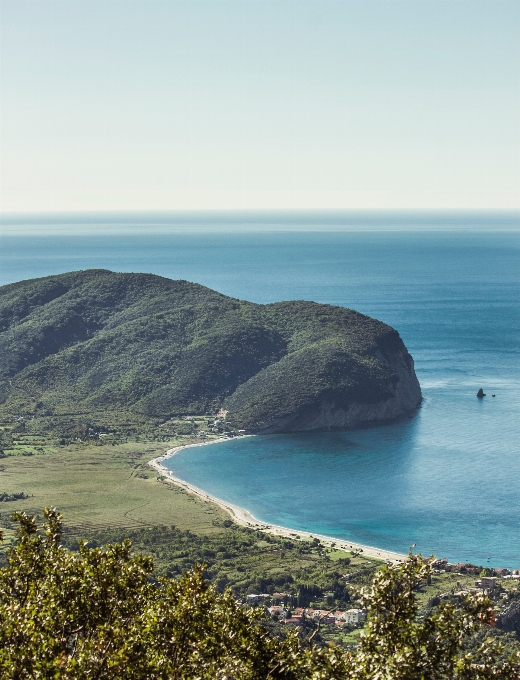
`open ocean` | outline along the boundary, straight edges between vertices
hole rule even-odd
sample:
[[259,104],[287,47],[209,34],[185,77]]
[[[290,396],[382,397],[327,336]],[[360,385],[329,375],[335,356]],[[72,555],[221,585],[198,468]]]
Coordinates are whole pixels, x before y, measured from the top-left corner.
[[[489,215],[424,217],[380,215],[371,217],[287,216],[257,218],[243,227],[240,219],[200,216],[195,220],[146,216],[107,221],[103,216],[81,221],[70,217],[57,224],[36,219],[3,222],[0,240],[0,284],[88,267],[149,273],[198,282],[231,296],[262,303],[288,299],[304,299],[350,307],[386,322],[398,330],[413,357],[425,400],[417,415],[387,426],[349,431],[255,437],[187,450],[167,462],[176,475],[220,498],[245,508],[261,520],[402,552],[415,542],[421,553],[496,566],[520,567],[520,229],[518,215],[503,219]],[[475,396],[479,386],[488,394],[482,401]]]

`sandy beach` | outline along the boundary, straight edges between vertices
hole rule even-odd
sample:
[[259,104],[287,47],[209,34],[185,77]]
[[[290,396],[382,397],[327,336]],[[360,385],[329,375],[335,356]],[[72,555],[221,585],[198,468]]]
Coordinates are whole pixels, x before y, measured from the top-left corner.
[[165,477],[165,482],[178,486],[206,501],[214,503],[228,512],[233,520],[238,524],[263,530],[275,535],[290,538],[298,537],[304,539],[318,538],[325,545],[347,550],[360,550],[368,557],[384,560],[394,563],[404,560],[407,555],[332,537],[320,534],[303,531],[267,523],[257,519],[245,509],[227,502],[215,497],[187,482],[174,476],[162,463],[167,459],[172,457],[182,450],[189,448],[217,444],[228,439],[220,438],[211,441],[194,444],[182,445],[168,450],[165,454],[150,461],[149,466]]

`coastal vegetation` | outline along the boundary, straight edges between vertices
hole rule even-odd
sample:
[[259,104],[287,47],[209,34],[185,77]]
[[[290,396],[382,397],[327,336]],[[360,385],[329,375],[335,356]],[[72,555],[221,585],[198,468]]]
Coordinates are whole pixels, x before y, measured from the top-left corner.
[[231,427],[257,432],[349,426],[363,422],[396,417],[419,405],[421,396],[412,361],[397,332],[385,324],[348,309],[302,301],[260,305],[230,298],[197,284],[142,274],[119,274],[103,270],[89,270],[20,282],[0,287],[0,414],[37,418],[80,414],[98,421],[140,419],[141,424],[162,422],[178,415],[224,412]]
[[63,542],[72,549],[76,549],[80,539],[87,539],[91,545],[102,545],[130,538],[138,550],[153,556],[158,574],[175,578],[201,560],[206,564],[205,577],[220,590],[230,587],[238,598],[253,592],[288,592],[297,597],[302,586],[311,585],[316,589],[314,601],[328,606],[326,593],[334,593],[333,602],[338,606],[343,604],[344,585],[339,578],[348,569],[357,570],[362,567],[371,574],[376,570],[376,562],[338,550],[330,552],[318,544],[285,539],[234,524],[224,510],[175,486],[157,481],[158,475],[147,466],[148,461],[164,452],[166,446],[197,441],[187,437],[167,442],[127,442],[117,444],[87,441],[64,445],[40,442],[45,453],[25,456],[25,442],[10,450],[0,465],[0,488],[7,494],[14,494],[23,488],[24,496],[0,509],[0,523],[10,544],[14,539],[13,511],[24,511],[41,519],[41,508],[47,505],[60,507],[64,516]]
[[[155,564],[154,578],[179,579],[199,563],[204,564],[203,579],[220,593],[230,591],[235,599],[246,603],[248,595],[259,593],[271,596],[252,606],[257,609],[266,603],[281,604],[289,610],[299,607],[312,607],[324,610],[343,610],[361,606],[361,589],[369,586],[382,563],[359,554],[328,547],[318,541],[272,535],[268,531],[235,525],[224,510],[177,487],[157,481],[158,475],[148,467],[147,462],[175,445],[199,442],[193,435],[183,435],[164,441],[164,428],[155,428],[157,441],[138,434],[131,435],[123,428],[106,437],[60,444],[61,436],[72,426],[63,421],[63,431],[33,434],[34,420],[28,420],[26,430],[13,432],[17,425],[2,425],[13,441],[0,463],[0,492],[18,498],[0,506],[0,527],[4,528],[5,542],[0,547],[0,564],[6,565],[8,547],[15,545],[17,524],[12,518],[13,511],[23,511],[43,521],[41,508],[47,505],[60,507],[64,514],[60,544],[76,554],[83,539],[94,549],[131,539],[134,552],[151,556]],[[465,638],[464,645],[470,652],[490,637],[502,642],[507,654],[519,650],[520,619],[514,609],[520,597],[516,579],[499,579],[501,586],[492,594],[498,627],[488,627]],[[432,616],[440,603],[459,605],[459,591],[472,589],[481,572],[435,571],[415,590],[419,617]],[[351,649],[358,645],[361,628],[322,623],[314,640],[319,647],[331,643],[343,649]],[[272,636],[285,637],[288,631],[284,625],[269,618],[263,624]],[[170,431],[183,425],[180,419],[169,424]],[[307,638],[314,630],[311,622],[306,629]]]
[[223,594],[205,583],[200,566],[196,566],[178,579],[156,578],[151,557],[132,553],[130,541],[99,548],[81,542],[73,553],[61,545],[61,517],[53,510],[45,510],[45,525],[40,530],[34,518],[20,512],[14,517],[18,525],[16,546],[9,551],[8,565],[0,570],[0,668],[4,677],[103,678],[248,678],[325,679],[428,678],[514,678],[520,673],[520,656],[504,660],[498,641],[486,637],[472,653],[463,646],[467,638],[495,621],[490,601],[482,595],[466,599],[457,606],[442,602],[433,614],[420,618],[415,591],[431,577],[431,562],[412,555],[404,565],[381,568],[361,597],[368,616],[357,646],[347,651],[335,646],[314,644],[316,629],[306,639],[290,632],[284,637],[271,635],[263,624],[266,615],[258,608],[243,607],[228,590]]

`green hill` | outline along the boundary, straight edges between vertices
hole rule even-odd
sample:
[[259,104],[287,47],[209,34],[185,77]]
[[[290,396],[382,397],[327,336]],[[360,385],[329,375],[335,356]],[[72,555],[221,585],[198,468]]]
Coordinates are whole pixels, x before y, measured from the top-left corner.
[[412,360],[397,332],[387,325],[349,309],[302,301],[258,305],[228,297],[200,285],[146,274],[119,274],[104,270],[89,270],[30,280],[0,287],[0,402],[3,411],[16,412],[25,409],[44,414],[121,409],[156,418],[224,409],[231,425],[256,432],[268,432],[345,427],[397,417],[420,403],[421,395]]

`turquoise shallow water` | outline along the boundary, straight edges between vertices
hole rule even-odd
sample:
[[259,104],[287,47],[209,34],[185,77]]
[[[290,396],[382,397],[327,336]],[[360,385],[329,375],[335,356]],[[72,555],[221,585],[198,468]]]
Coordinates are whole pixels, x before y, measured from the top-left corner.
[[[397,328],[414,358],[425,401],[416,416],[388,426],[354,431],[256,437],[188,450],[167,462],[177,475],[219,497],[242,506],[267,522],[323,533],[402,552],[413,543],[424,553],[494,565],[520,567],[520,349],[520,232],[472,231],[462,220],[453,231],[400,231],[343,232],[314,230],[307,222],[305,231],[247,231],[212,226],[210,230],[163,229],[162,234],[132,232],[124,235],[80,232],[75,236],[5,236],[0,239],[0,279],[1,283],[74,269],[105,267],[120,271],[146,271],[199,282],[230,295],[259,302],[287,299],[307,299],[348,306],[381,319]],[[477,401],[475,393],[481,385],[489,396]],[[483,217],[478,227],[487,226]]]

